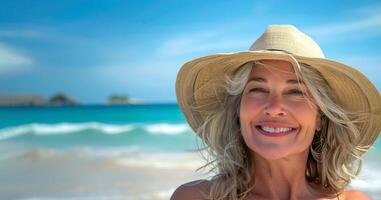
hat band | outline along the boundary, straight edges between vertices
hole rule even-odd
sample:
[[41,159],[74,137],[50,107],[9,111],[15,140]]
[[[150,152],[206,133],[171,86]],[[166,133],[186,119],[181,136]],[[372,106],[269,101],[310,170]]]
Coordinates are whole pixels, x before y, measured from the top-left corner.
[[283,52],[289,54],[294,54],[290,52],[285,50],[277,49],[265,49],[268,51],[272,51]]
[[301,71],[301,67],[299,63],[295,57],[293,56],[296,55],[292,53],[285,50],[275,49],[267,49],[265,50],[260,50],[250,51],[253,52],[258,52],[263,53],[261,52],[268,53],[282,54],[286,55],[290,57],[292,62],[291,63],[295,65],[297,66],[295,67],[297,67],[299,71]]

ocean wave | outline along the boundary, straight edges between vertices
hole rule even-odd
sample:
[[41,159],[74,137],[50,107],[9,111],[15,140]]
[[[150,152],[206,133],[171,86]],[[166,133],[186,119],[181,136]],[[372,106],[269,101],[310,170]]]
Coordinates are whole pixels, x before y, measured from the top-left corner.
[[96,122],[87,122],[85,123],[68,123],[46,124],[34,123],[30,124],[26,124],[14,127],[9,127],[0,129],[0,140],[3,140],[27,134],[31,134],[39,136],[42,135],[51,135],[74,134],[82,131],[93,130],[105,134],[113,135],[114,134],[130,133],[138,129],[142,130],[150,134],[156,134],[175,135],[184,133],[191,130],[187,124],[171,124],[167,123],[145,124],[120,124],[122,125],[114,124],[108,124]]
[[152,125],[148,125],[146,128],[147,131],[153,134],[169,134],[173,135],[181,133],[183,133],[189,130],[189,126],[186,124],[175,124],[177,125],[171,124],[154,124]]

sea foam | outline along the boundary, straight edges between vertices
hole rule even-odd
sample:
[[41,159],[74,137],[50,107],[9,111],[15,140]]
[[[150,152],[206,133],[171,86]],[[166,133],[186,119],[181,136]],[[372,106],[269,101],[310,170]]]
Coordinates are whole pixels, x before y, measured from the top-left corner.
[[39,136],[48,135],[71,134],[77,133],[83,131],[89,130],[93,130],[101,133],[110,135],[117,134],[128,133],[133,131],[137,129],[143,130],[149,134],[156,134],[175,135],[184,133],[190,131],[189,125],[185,124],[173,124],[165,123],[143,124],[110,124],[95,122],[86,122],[84,123],[68,123],[46,124],[34,123],[0,129],[0,140],[11,138],[26,134],[31,134]]

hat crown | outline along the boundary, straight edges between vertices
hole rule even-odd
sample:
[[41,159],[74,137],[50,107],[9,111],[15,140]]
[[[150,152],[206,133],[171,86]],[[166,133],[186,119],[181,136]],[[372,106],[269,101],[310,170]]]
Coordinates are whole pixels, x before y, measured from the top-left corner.
[[319,45],[315,41],[292,25],[270,25],[266,30],[252,45],[249,49],[249,51],[253,51],[272,50],[284,51],[292,54],[301,56],[319,58],[325,58],[325,57]]

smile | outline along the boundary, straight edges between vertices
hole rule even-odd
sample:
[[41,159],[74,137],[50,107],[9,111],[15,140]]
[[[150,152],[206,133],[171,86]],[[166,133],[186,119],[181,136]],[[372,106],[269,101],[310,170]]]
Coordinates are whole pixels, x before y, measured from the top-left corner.
[[276,137],[285,136],[290,134],[296,131],[296,129],[295,128],[285,127],[276,127],[260,126],[255,126],[256,130],[263,135],[272,137]]
[[287,132],[293,129],[291,128],[275,128],[263,126],[260,126],[261,129],[267,132],[274,133]]

